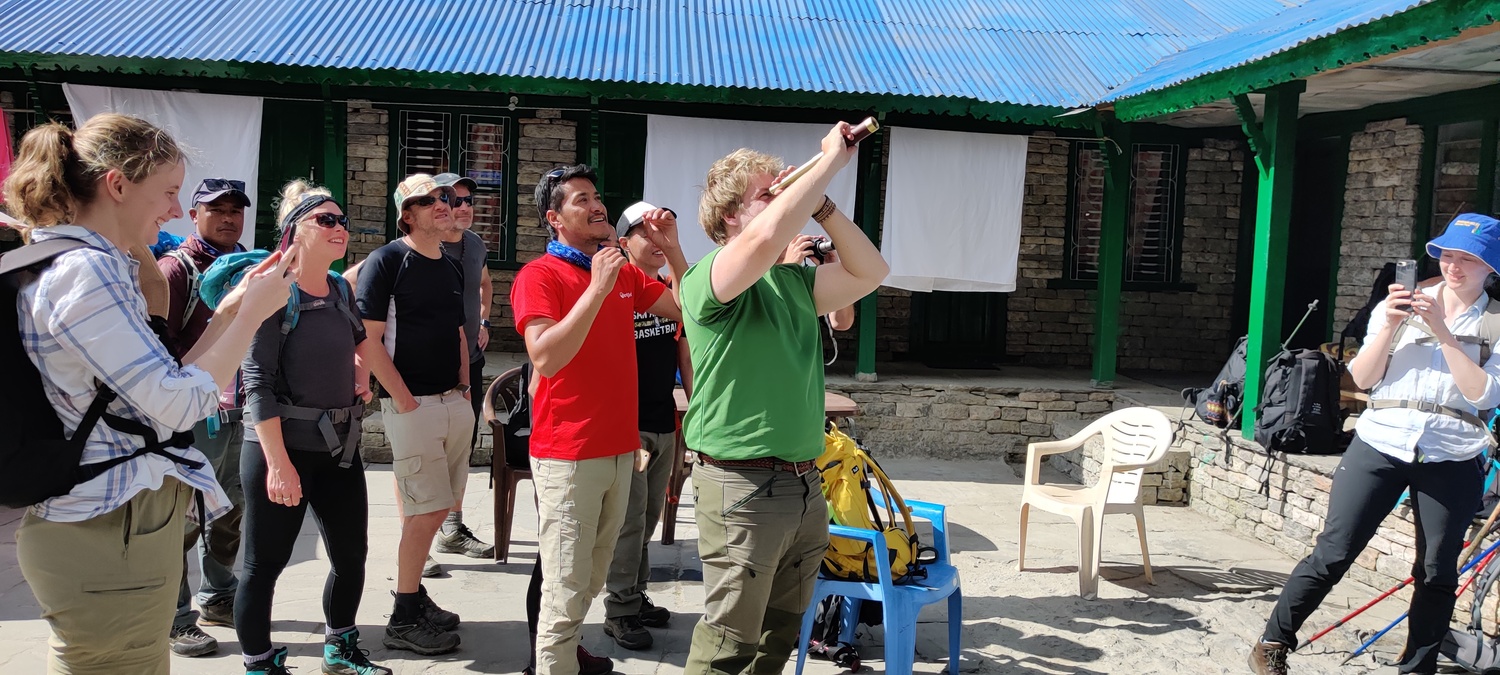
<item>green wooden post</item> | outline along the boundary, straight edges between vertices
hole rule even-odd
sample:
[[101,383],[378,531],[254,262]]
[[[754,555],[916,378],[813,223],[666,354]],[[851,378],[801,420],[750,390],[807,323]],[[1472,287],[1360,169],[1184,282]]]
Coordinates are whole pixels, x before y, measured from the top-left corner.
[[[880,213],[884,162],[881,154],[886,133],[884,127],[884,114],[879,114],[876,119],[882,124],[882,128],[861,144],[860,155],[862,187],[856,216],[867,236],[878,247],[880,243],[881,227]],[[859,301],[857,311],[858,340],[856,372],[856,380],[872,382],[878,380],[875,369],[876,343],[878,324],[878,289]]]
[[1093,386],[1104,388],[1112,386],[1116,376],[1118,356],[1120,306],[1124,273],[1126,232],[1128,228],[1133,150],[1131,127],[1127,124],[1110,122],[1104,126],[1108,135],[1101,139],[1100,147],[1106,166],[1099,249],[1091,381]]
[[[346,165],[347,143],[345,137],[347,118],[344,104],[335,104],[332,98],[329,84],[325,81],[322,85],[323,111],[323,123],[324,183],[338,203],[348,204],[345,199],[347,184]],[[333,261],[332,269],[342,272],[347,262],[343,259]]]
[[1305,81],[1298,80],[1265,91],[1263,123],[1257,122],[1244,104],[1239,108],[1248,136],[1258,142],[1255,156],[1260,179],[1254,238],[1245,392],[1241,417],[1242,431],[1246,438],[1253,438],[1255,420],[1254,408],[1258,404],[1264,381],[1264,366],[1279,351],[1283,336],[1282,316],[1286,276],[1285,253],[1288,247],[1293,191],[1299,94],[1305,90]]

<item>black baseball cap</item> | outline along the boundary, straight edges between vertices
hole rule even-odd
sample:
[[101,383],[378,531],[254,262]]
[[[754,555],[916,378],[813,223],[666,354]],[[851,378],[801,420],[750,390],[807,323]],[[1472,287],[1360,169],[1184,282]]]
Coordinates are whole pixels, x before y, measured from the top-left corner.
[[193,205],[212,202],[225,196],[235,196],[241,202],[241,206],[249,207],[251,202],[246,193],[246,185],[244,181],[219,178],[205,178],[198,186],[193,197]]

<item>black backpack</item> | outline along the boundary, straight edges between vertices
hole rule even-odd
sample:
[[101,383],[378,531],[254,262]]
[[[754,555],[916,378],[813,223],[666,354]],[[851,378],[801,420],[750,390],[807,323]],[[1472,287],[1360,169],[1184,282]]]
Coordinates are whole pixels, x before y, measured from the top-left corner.
[[[60,237],[22,247],[0,256],[0,371],[8,374],[0,392],[0,454],[0,504],[20,509],[69,492],[78,484],[92,480],[112,468],[147,453],[163,455],[185,465],[200,469],[203,464],[167,453],[164,447],[188,448],[192,442],[192,433],[177,433],[166,443],[159,442],[152,427],[105,412],[118,394],[101,385],[72,438],[66,436],[62,422],[46,396],[39,371],[25,353],[21,342],[17,302],[18,292],[63,253],[88,246],[84,241]],[[95,425],[102,420],[117,431],[146,438],[146,446],[132,454],[80,467],[84,446]]]
[[1338,454],[1344,451],[1352,436],[1343,430],[1346,415],[1340,405],[1340,378],[1344,369],[1334,358],[1318,350],[1284,350],[1268,365],[1260,404],[1257,408],[1254,440],[1269,452],[1318,455]]
[[[859,671],[861,661],[856,645],[842,642],[840,638],[845,598],[841,596],[826,596],[816,608],[813,629],[807,646],[809,655],[823,657],[839,667],[854,672]],[[873,627],[883,623],[883,604],[879,601],[865,600],[861,602],[857,623]]]
[[1439,648],[1439,652],[1468,672],[1484,675],[1500,675],[1500,642],[1485,633],[1482,613],[1487,605],[1485,601],[1500,574],[1500,564],[1485,564],[1477,579],[1471,603],[1470,621],[1462,628],[1450,628]]
[[1181,393],[1186,403],[1194,408],[1196,416],[1206,423],[1221,429],[1229,428],[1238,420],[1243,400],[1243,389],[1247,366],[1247,337],[1241,337],[1233,351],[1209,387],[1183,389]]
[[512,467],[529,470],[529,440],[531,429],[531,400],[529,389],[533,372],[531,363],[527,362],[520,365],[520,373],[515,385],[517,389],[515,401],[511,408],[505,411],[496,410],[497,418],[501,423],[504,435],[505,462]]

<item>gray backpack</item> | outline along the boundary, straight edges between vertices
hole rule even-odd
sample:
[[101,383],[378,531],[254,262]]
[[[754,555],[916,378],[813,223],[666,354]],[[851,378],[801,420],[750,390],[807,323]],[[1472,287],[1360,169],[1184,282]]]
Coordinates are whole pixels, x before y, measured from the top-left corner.
[[1500,641],[1484,634],[1482,617],[1486,597],[1500,574],[1500,564],[1485,565],[1477,581],[1472,603],[1470,622],[1462,628],[1450,628],[1439,649],[1440,653],[1472,673],[1484,675],[1500,675]]

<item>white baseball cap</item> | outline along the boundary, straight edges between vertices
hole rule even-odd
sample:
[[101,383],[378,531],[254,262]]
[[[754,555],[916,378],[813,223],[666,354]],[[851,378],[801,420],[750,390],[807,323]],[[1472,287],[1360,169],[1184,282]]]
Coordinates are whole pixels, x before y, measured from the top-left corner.
[[630,229],[642,223],[645,213],[659,208],[647,202],[641,201],[633,204],[625,209],[616,224],[616,233],[618,238],[622,238],[628,233]]

